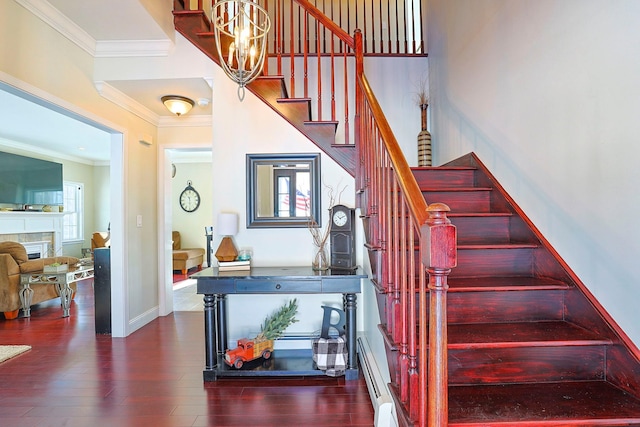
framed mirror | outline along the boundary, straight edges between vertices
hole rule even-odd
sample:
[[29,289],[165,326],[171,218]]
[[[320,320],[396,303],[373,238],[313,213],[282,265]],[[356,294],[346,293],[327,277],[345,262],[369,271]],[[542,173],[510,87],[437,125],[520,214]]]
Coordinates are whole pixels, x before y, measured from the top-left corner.
[[247,188],[246,192],[247,202],[247,228],[270,228],[307,227],[310,215],[321,225],[320,154],[246,154]]

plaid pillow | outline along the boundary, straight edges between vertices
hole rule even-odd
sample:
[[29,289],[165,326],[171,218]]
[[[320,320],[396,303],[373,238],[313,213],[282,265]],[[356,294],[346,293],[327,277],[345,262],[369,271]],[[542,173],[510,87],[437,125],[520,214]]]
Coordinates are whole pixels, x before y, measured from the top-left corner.
[[313,359],[319,370],[325,371],[326,375],[334,377],[344,375],[347,366],[348,354],[346,338],[343,336],[326,339],[322,338],[312,339]]

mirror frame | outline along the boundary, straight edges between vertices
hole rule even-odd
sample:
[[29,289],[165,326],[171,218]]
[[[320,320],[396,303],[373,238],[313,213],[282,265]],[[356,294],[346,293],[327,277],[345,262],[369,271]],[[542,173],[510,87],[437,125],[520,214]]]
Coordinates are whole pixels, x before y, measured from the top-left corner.
[[320,173],[320,153],[315,153],[275,154],[271,153],[267,154],[246,154],[246,228],[304,228],[308,227],[309,217],[257,217],[257,198],[254,190],[257,186],[257,167],[260,165],[271,165],[285,162],[308,163],[310,170],[311,196],[311,213],[320,227],[321,225],[321,196]]

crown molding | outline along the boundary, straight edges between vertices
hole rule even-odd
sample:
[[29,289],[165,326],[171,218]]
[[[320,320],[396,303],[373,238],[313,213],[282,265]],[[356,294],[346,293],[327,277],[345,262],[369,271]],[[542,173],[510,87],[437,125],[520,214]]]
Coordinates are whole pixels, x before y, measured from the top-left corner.
[[212,126],[212,117],[208,115],[188,115],[179,117],[177,116],[161,116],[152,111],[138,102],[107,83],[103,81],[93,82],[98,92],[101,96],[122,108],[132,113],[153,125],[159,127],[203,127]]
[[136,115],[146,121],[156,126],[158,126],[160,116],[155,113],[138,102],[102,80],[97,82],[93,82],[98,92],[101,96],[128,111]]
[[171,40],[166,39],[162,40],[124,40],[102,41],[97,41],[96,44],[95,56],[99,58],[122,57],[151,57],[168,56],[170,51],[174,48],[174,44]]
[[168,39],[150,40],[113,40],[97,41],[74,22],[45,0],[14,0],[19,4],[32,13],[79,47],[94,57],[106,58],[113,57],[148,57],[167,56],[174,47],[174,42]]
[[212,127],[212,116],[208,115],[190,115],[186,114],[188,115],[178,117],[176,116],[161,116],[158,125],[159,128],[176,127]]
[[96,53],[97,41],[76,24],[54,7],[48,1],[42,0],[14,0],[19,4],[46,23],[65,37],[94,57]]
[[94,161],[90,159],[80,157],[61,153],[58,151],[49,149],[42,147],[0,137],[0,147],[7,147],[22,151],[24,152],[47,156],[51,158],[65,160],[88,165],[91,166],[95,166],[99,163],[108,165],[110,162],[100,161]]

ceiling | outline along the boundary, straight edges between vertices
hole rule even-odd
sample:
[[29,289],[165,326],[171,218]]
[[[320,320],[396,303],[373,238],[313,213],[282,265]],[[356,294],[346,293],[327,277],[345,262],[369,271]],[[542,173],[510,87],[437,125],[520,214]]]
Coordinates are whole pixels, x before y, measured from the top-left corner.
[[[119,0],[80,2],[76,0],[15,0],[83,48],[98,57],[102,54],[100,49],[116,42],[121,49],[145,43],[149,46],[158,46],[166,52],[173,47],[174,32],[172,10],[173,0]],[[45,152],[50,151],[60,156],[81,159],[91,163],[108,162],[110,157],[110,135],[87,121],[69,116],[68,112],[54,106],[0,82],[0,143],[4,145],[28,146]],[[211,115],[211,86],[202,78],[172,78],[138,79],[119,79],[104,82],[119,96],[108,100],[118,103],[119,98],[127,100],[126,109],[133,102],[137,111],[144,111],[147,120],[159,122],[179,120],[165,108],[160,99],[164,95],[174,94],[189,97],[197,103],[190,113],[182,117],[201,115]],[[137,55],[125,53],[121,56],[132,56]]]

